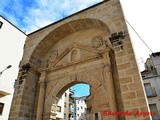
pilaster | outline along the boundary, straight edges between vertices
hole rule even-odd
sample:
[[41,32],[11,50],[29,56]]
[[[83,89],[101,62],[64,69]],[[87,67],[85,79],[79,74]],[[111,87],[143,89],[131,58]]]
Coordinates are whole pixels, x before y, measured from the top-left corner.
[[42,72],[40,77],[39,80],[38,84],[39,82],[39,88],[40,86],[39,91],[39,96],[37,109],[36,120],[43,120],[43,115],[44,107],[45,93],[45,81],[46,73],[44,72]]

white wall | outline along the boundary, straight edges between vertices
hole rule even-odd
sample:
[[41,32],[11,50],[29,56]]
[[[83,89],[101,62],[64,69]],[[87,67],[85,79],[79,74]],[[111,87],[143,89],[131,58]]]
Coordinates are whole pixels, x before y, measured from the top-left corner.
[[7,67],[8,65],[12,65],[12,67],[3,72],[3,73],[0,77],[0,90],[1,90],[11,94],[1,98],[0,97],[0,102],[5,103],[5,104],[2,115],[0,116],[0,120],[7,120],[8,118],[9,111],[13,93],[14,91],[14,82],[17,77],[19,63],[22,57],[24,43],[26,38],[26,35],[20,31],[12,25],[7,21],[0,16],[0,21],[4,22],[3,23],[3,25],[1,29],[0,30],[0,71],[1,71]]
[[61,112],[55,112],[57,113],[56,117],[60,118],[64,118],[64,103],[65,95],[63,94],[61,98],[58,102],[58,106],[62,107],[61,108]]
[[153,78],[144,79],[143,81],[144,85],[146,83],[150,83],[151,84],[151,88],[152,87],[155,89],[156,93],[157,96],[153,97],[146,98],[148,99],[149,106],[151,104],[156,104],[159,114],[160,116],[160,101],[159,103],[160,97],[160,77],[151,77]]
[[[86,104],[84,100],[80,99],[81,100],[76,100],[77,108],[77,120],[81,120],[81,119],[85,120],[86,118],[86,108],[87,108]],[[79,117],[78,115],[79,113]],[[81,109],[81,107],[82,107],[82,108]]]

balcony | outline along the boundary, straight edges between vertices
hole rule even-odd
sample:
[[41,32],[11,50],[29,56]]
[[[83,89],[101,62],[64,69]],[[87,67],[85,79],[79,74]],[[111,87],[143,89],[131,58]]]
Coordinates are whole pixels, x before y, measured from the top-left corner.
[[70,107],[69,109],[69,113],[72,114],[74,113],[74,108]]

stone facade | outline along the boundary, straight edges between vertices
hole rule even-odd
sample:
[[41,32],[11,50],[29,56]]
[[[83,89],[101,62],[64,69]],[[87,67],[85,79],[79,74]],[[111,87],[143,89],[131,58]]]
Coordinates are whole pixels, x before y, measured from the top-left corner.
[[[16,87],[14,95],[9,120],[22,120],[43,120],[56,119],[56,117],[50,117],[52,116],[56,116],[56,108],[57,102],[65,91],[70,87],[78,83],[85,83],[91,85],[91,94],[87,99],[87,118],[91,120],[95,118],[95,113],[101,113],[105,110],[120,111],[129,111],[133,113],[138,111],[141,112],[148,112],[148,108],[144,94],[144,90],[138,69],[135,58],[131,42],[128,33],[119,0],[108,0],[86,9],[61,20],[45,27],[28,35],[25,44],[23,57],[20,66],[19,75],[16,83]],[[129,116],[101,116],[101,120],[149,120],[150,116],[142,117],[144,116],[136,116],[133,115]],[[55,106],[52,110],[51,114],[51,106]]]

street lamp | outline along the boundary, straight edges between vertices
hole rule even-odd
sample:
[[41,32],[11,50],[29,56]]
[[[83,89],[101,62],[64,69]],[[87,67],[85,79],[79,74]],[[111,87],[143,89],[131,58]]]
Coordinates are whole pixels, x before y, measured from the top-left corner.
[[4,71],[12,67],[11,65],[8,65],[5,69],[0,72],[0,77]]

